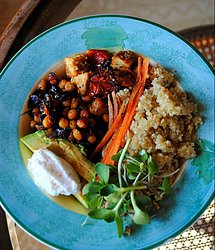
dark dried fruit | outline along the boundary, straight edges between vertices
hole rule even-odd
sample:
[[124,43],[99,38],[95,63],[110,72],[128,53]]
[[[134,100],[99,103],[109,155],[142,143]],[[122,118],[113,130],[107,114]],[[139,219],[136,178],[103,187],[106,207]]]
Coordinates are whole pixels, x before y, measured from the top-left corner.
[[48,82],[49,80],[50,84],[54,85],[57,84],[57,78],[54,72],[50,72],[52,73],[49,73],[48,78]]
[[110,61],[111,56],[109,52],[105,50],[100,50],[94,49],[92,50],[88,50],[86,53],[89,62],[94,65],[98,65],[102,64],[107,61]]

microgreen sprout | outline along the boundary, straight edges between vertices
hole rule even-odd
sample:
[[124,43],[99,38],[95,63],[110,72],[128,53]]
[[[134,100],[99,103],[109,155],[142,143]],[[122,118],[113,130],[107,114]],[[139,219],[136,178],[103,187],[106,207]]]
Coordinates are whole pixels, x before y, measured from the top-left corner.
[[168,177],[178,172],[177,171],[162,176],[159,172],[158,165],[153,161],[152,156],[148,154],[145,150],[141,150],[136,156],[129,155],[128,150],[130,139],[126,141],[125,147],[111,158],[117,163],[117,169],[115,166],[98,163],[95,165],[95,169],[97,176],[92,181],[85,185],[82,191],[87,203],[91,209],[88,216],[94,219],[100,219],[109,222],[115,221],[119,238],[123,235],[124,226],[127,216],[130,216],[135,224],[144,225],[150,223],[150,211],[153,207],[164,194],[169,194],[171,190],[171,183]]

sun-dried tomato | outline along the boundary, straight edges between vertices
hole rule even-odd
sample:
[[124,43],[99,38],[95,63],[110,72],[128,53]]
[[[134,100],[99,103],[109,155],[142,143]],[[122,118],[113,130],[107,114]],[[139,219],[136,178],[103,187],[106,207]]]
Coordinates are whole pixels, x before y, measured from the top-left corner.
[[88,50],[86,53],[86,54],[88,58],[89,62],[95,65],[99,65],[102,64],[107,61],[110,61],[111,55],[108,51],[104,50],[91,49],[93,50]]
[[114,82],[112,76],[112,74],[107,72],[106,72],[102,74],[100,73],[92,76],[91,79],[89,89],[90,87],[90,95],[93,96],[105,96],[114,90]]

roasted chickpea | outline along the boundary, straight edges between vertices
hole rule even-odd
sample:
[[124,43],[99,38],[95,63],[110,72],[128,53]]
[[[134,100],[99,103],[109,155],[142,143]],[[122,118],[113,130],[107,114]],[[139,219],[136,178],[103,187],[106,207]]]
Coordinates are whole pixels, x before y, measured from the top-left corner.
[[92,144],[96,142],[96,136],[94,135],[89,135],[87,138],[88,141]]
[[92,97],[88,95],[84,95],[86,96],[82,96],[82,100],[85,102],[90,102],[92,99]]
[[72,130],[74,138],[79,141],[82,139],[82,135],[80,131],[78,129],[74,129]]
[[50,116],[48,115],[43,119],[42,124],[44,128],[50,128],[51,127],[53,123]]
[[77,119],[78,117],[78,111],[75,109],[73,108],[69,110],[68,115],[67,115],[70,120]]
[[44,90],[46,89],[47,83],[43,78],[38,84],[39,89]]
[[69,125],[69,121],[65,118],[61,118],[58,123],[59,125],[59,127],[63,128],[67,128]]
[[59,87],[62,89],[64,89],[67,82],[67,80],[63,79],[59,82]]
[[77,126],[77,121],[75,120],[71,120],[69,123],[69,125],[71,129],[75,129]]
[[39,114],[35,114],[34,117],[34,121],[38,123],[40,122],[40,115]]
[[106,123],[107,123],[109,119],[109,115],[108,114],[104,114],[102,117],[102,120]]
[[69,99],[67,99],[63,101],[62,104],[62,105],[66,107],[70,106],[71,102]]
[[80,128],[84,128],[82,129],[87,128],[88,124],[87,120],[85,118],[81,118],[77,120],[77,126]]
[[68,91],[73,91],[75,88],[74,84],[71,82],[67,82],[65,85],[65,90]]
[[33,120],[31,120],[30,123],[30,127],[33,128],[34,128],[37,123]]
[[77,108],[79,103],[78,99],[77,98],[73,98],[71,101],[71,108]]
[[89,118],[89,111],[85,109],[83,109],[82,111],[81,109],[80,116],[82,118],[87,118],[85,119]]
[[39,108],[35,108],[32,110],[32,114],[35,115],[39,114]]

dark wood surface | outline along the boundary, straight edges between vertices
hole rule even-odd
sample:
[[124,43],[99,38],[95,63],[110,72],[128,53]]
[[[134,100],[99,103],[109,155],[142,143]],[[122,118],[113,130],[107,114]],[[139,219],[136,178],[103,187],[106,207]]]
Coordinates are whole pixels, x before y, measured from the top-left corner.
[[4,210],[0,207],[0,249],[5,250],[12,250],[12,247],[10,238],[8,230],[6,218]]
[[26,0],[23,5],[12,20],[0,38],[0,71],[5,65],[18,50],[24,45],[36,36],[42,32],[64,21],[68,15],[72,12],[81,1],[82,0]]
[[[47,29],[64,21],[66,18],[75,8],[82,0],[31,0],[33,1],[26,0],[23,5],[12,20],[3,34],[0,38],[0,71],[5,65],[18,50],[29,41],[36,36]],[[214,37],[214,28],[213,24],[208,26],[198,27],[191,29],[178,32],[183,36],[189,41],[195,45],[195,41],[203,39],[206,37]],[[6,221],[5,213],[0,206],[0,249],[4,250],[8,250],[12,249]]]

